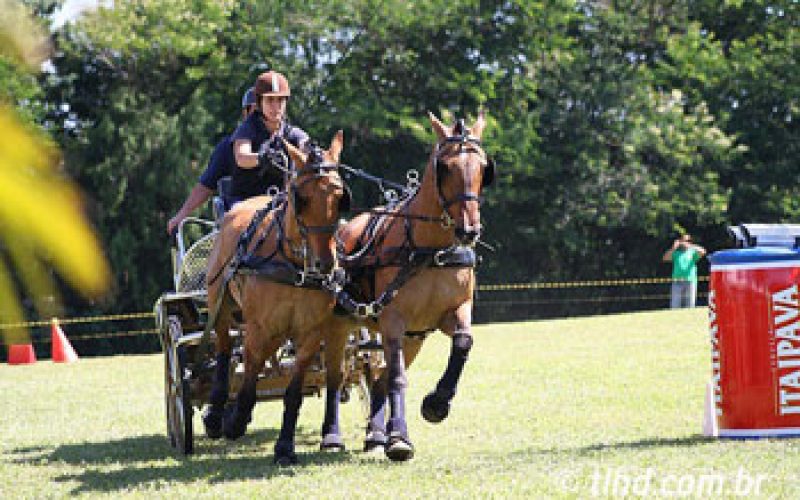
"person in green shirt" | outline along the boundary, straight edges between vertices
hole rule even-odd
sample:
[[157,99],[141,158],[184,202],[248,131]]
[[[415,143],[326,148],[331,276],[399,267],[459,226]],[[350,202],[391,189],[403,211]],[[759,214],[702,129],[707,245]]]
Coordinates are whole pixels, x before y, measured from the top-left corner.
[[663,254],[663,262],[672,262],[671,308],[683,308],[695,306],[697,291],[697,262],[706,255],[706,250],[702,247],[693,243],[689,234],[683,234],[673,242],[672,247]]

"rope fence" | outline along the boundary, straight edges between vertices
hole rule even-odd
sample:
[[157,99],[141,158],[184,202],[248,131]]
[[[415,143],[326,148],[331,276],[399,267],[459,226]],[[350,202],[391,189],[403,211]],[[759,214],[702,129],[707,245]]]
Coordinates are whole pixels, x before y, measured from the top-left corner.
[[[658,295],[640,296],[616,296],[596,297],[557,299],[525,300],[483,300],[476,302],[475,306],[508,305],[525,305],[573,303],[597,303],[617,301],[659,300],[670,300],[671,294],[656,294]],[[701,292],[697,294],[697,298],[704,298],[708,296],[708,292]]]
[[[545,289],[577,288],[596,287],[613,287],[652,284],[671,284],[673,280],[670,278],[631,278],[629,279],[604,280],[551,282],[512,283],[508,284],[484,285],[478,285],[478,291],[499,291],[522,290]],[[705,282],[709,280],[707,276],[698,277],[698,282]]]
[[[651,304],[656,301],[662,301],[667,308],[671,294],[661,291],[657,293],[616,295],[600,293],[602,289],[619,289],[625,287],[630,288],[645,285],[670,285],[672,278],[624,278],[611,280],[593,280],[550,282],[528,282],[497,284],[485,284],[477,286],[475,303],[478,319],[501,320],[503,315],[522,316],[513,319],[524,319],[527,307],[528,316],[542,312],[529,309],[538,306],[548,306],[591,305],[614,304],[624,308],[624,304],[640,303]],[[150,321],[152,325],[155,319],[153,311],[57,319],[60,325],[85,325],[132,321]],[[67,334],[71,341],[126,338],[152,335],[156,335],[160,332],[154,327],[133,329],[121,327],[117,330]],[[18,329],[28,329],[36,333],[36,329],[49,328],[45,334],[32,335],[31,342],[37,344],[47,344],[51,342],[49,330],[53,320],[34,321],[13,323],[0,323],[0,335],[5,330]],[[566,295],[559,293],[571,289],[579,290],[584,289],[591,295],[585,296]],[[697,297],[702,300],[708,296],[706,291],[698,290]],[[697,285],[708,283],[708,276],[700,276]],[[556,296],[540,297],[535,295],[542,293],[549,294],[556,292]],[[554,318],[560,314],[555,313],[549,316]],[[5,343],[1,335],[0,344]],[[508,313],[513,309],[516,313],[512,314]]]

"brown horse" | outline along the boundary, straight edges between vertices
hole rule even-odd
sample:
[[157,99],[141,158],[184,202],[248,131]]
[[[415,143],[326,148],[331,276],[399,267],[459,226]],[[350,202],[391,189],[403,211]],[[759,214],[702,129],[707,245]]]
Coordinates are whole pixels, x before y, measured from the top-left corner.
[[[265,363],[289,337],[293,340],[297,353],[290,383],[285,392],[283,424],[275,449],[276,463],[295,463],[294,438],[296,423],[301,403],[304,373],[318,351],[323,338],[319,327],[330,317],[334,304],[334,297],[323,285],[337,269],[334,235],[340,213],[349,203],[349,194],[338,172],[338,164],[344,135],[339,130],[327,151],[318,150],[305,154],[287,143],[287,149],[298,169],[289,172],[286,194],[269,211],[261,209],[271,200],[267,197],[254,198],[238,204],[225,216],[209,260],[208,281],[208,299],[210,305],[220,304],[213,322],[216,335],[216,364],[209,405],[203,417],[208,437],[236,439],[244,434],[255,404],[257,378]],[[235,403],[227,408],[231,349],[230,329],[237,311],[243,316],[245,373]],[[346,334],[341,338],[325,338],[325,352],[328,369],[329,398],[338,399],[342,373],[334,368],[341,366],[346,339]],[[323,428],[323,447],[342,447],[338,429]],[[246,245],[239,242],[243,232],[252,236]]]
[[[341,228],[337,235],[345,264],[355,286],[346,289],[339,297],[346,309],[355,310],[362,317],[369,317],[365,325],[381,332],[387,368],[372,389],[372,400],[366,447],[384,446],[385,453],[391,460],[407,460],[413,456],[413,446],[408,436],[405,413],[406,367],[414,361],[426,334],[438,328],[452,339],[452,348],[446,370],[434,390],[423,401],[422,414],[428,420],[436,423],[446,417],[472,343],[471,333],[475,256],[473,248],[481,234],[480,203],[482,189],[492,182],[495,167],[479,144],[486,121],[482,113],[469,129],[460,121],[453,126],[445,126],[431,113],[430,119],[437,140],[418,190],[414,196],[395,206],[377,210],[384,215],[362,214]],[[353,329],[353,321],[337,316],[329,326],[332,331]],[[388,425],[385,420],[384,409],[387,397],[390,405]]]

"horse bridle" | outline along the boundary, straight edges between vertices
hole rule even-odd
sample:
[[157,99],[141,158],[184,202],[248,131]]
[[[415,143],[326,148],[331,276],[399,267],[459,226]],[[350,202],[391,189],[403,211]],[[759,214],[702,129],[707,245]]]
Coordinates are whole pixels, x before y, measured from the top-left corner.
[[[308,234],[334,234],[338,228],[339,221],[326,225],[307,225],[303,219],[302,212],[307,202],[299,192],[307,183],[317,180],[330,171],[339,171],[340,164],[325,161],[321,153],[321,149],[315,146],[311,146],[306,166],[300,169],[289,171],[290,180],[287,192],[294,206],[294,216],[302,241],[302,245],[299,252],[290,246],[294,254],[303,259],[304,274],[319,272],[317,266],[310,266],[308,262],[310,247],[308,243]],[[342,181],[344,191],[338,207],[339,212],[347,211],[350,205],[351,195],[349,187]]]
[[[461,119],[455,128],[461,132],[457,135],[450,136],[436,144],[433,160],[433,170],[438,199],[443,209],[443,219],[449,227],[453,222],[449,212],[449,207],[456,203],[464,201],[475,201],[480,205],[483,201],[483,197],[477,192],[468,191],[460,193],[452,198],[447,199],[442,189],[443,174],[440,170],[440,159],[444,155],[443,148],[448,144],[459,144],[459,154],[468,153],[479,154],[486,158],[481,185],[479,190],[490,185],[494,177],[494,162],[482,149],[480,140],[468,134]],[[464,151],[464,145],[471,144],[478,148]]]

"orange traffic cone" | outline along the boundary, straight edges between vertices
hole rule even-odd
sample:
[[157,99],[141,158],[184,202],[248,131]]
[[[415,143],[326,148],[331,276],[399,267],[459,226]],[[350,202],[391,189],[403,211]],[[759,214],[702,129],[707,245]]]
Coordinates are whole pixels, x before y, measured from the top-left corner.
[[51,324],[51,356],[53,362],[74,362],[78,360],[78,356],[66,337],[58,322],[57,318],[53,318]]
[[36,356],[32,344],[11,344],[8,349],[8,364],[13,365],[32,364],[36,362]]

